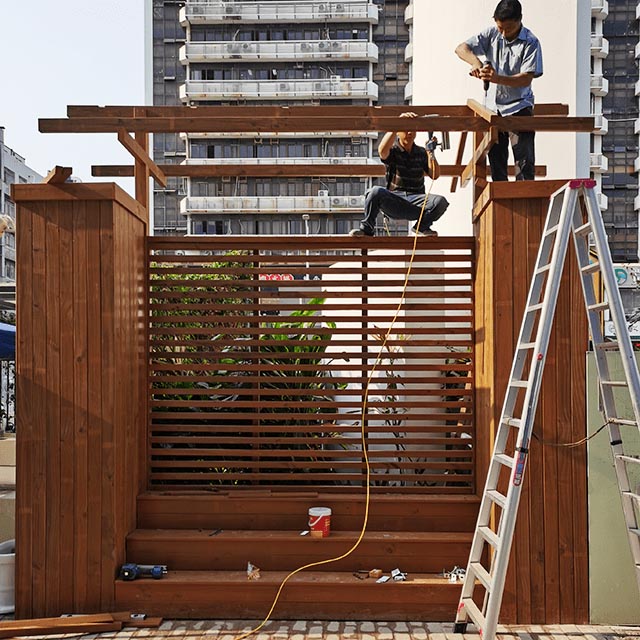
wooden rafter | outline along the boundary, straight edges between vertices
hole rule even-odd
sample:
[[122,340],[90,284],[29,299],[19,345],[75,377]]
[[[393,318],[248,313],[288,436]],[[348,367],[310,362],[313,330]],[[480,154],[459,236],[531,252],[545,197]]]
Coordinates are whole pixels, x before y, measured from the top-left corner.
[[[157,166],[167,177],[263,177],[335,177],[339,176],[358,177],[382,177],[386,173],[383,164],[282,164],[278,165],[272,164],[244,163],[242,164],[163,164]],[[96,177],[134,177],[134,165],[92,165],[92,175]],[[456,179],[461,176],[466,166],[462,164],[440,165],[441,176],[452,176]],[[537,166],[536,171],[536,176],[544,178],[547,174],[547,166]]]
[[165,174],[151,158],[143,147],[128,133],[123,129],[119,129],[117,133],[119,142],[132,154],[137,161],[145,165],[149,172],[156,180],[160,184],[164,187],[167,183],[167,179]]

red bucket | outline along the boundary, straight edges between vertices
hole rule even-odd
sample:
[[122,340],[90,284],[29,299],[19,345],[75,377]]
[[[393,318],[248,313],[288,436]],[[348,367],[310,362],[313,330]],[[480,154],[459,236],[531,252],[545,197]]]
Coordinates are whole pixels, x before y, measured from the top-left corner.
[[331,509],[326,507],[313,507],[308,510],[309,522],[308,524],[311,536],[316,537],[327,537],[330,533],[330,529]]

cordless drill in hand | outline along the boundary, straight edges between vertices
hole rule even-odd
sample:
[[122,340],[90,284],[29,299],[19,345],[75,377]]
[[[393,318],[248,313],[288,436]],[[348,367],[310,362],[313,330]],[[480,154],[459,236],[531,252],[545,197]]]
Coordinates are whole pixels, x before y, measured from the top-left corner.
[[141,577],[150,577],[154,579],[161,579],[167,572],[167,565],[143,565],[132,563],[122,564],[120,571],[120,579],[127,581],[131,581]]

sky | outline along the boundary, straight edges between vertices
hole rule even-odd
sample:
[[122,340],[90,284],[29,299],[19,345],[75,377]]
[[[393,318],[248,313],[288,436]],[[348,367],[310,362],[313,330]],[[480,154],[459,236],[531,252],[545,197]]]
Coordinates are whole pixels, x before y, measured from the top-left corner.
[[[91,178],[91,164],[131,164],[131,157],[118,142],[115,134],[42,134],[38,132],[38,118],[66,117],[66,105],[144,105],[144,0],[0,0],[0,56],[4,71],[0,88],[0,126],[5,126],[5,144],[26,159],[27,165],[43,176],[56,165],[73,167],[73,175],[83,181],[103,180],[107,178]],[[118,181],[129,190],[132,179]]]

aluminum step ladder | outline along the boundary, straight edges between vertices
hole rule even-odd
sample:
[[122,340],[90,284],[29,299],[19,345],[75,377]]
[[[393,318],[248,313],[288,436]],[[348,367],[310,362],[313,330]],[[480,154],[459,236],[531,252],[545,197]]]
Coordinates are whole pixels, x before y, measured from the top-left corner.
[[[640,465],[640,457],[625,454],[623,439],[631,431],[640,433],[640,381],[614,271],[606,234],[594,189],[595,180],[574,180],[552,195],[529,292],[483,494],[454,627],[455,632],[464,634],[469,621],[473,622],[484,640],[493,640],[495,636],[515,527],[517,512],[546,356],[569,238],[573,235],[594,352],[601,397],[601,410],[608,427],[618,485],[638,584],[640,589],[640,501],[639,488],[631,488],[628,471],[629,465]],[[631,397],[633,420],[619,418],[615,398],[624,390]],[[613,380],[610,374],[609,353],[622,360],[624,379]],[[603,314],[608,311],[615,329],[616,342],[606,341],[603,335]],[[606,302],[599,302],[596,293],[598,283],[604,285]],[[506,495],[498,491],[509,479]],[[474,589],[485,589],[474,599]]]

